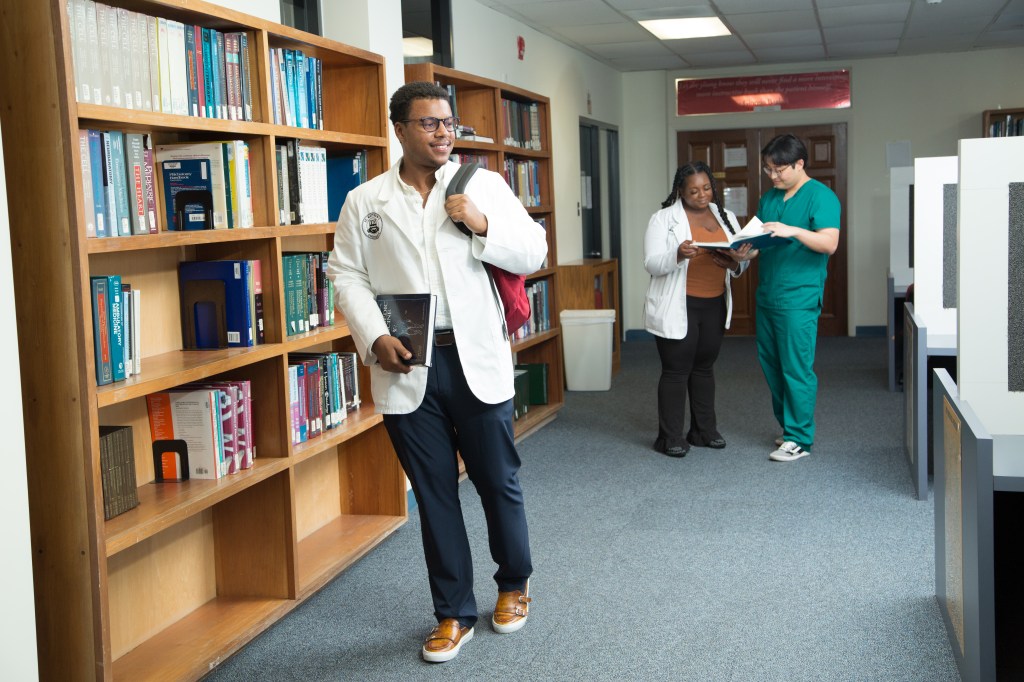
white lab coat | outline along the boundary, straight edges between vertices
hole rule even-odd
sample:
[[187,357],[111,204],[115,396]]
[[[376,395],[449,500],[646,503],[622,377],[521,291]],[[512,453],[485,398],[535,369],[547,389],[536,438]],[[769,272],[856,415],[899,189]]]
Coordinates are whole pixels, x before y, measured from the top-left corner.
[[[539,269],[548,250],[544,230],[529,215],[500,174],[480,169],[471,179],[465,192],[488,218],[487,237],[468,237],[459,231],[444,211],[443,192],[459,166],[451,161],[436,172],[437,185],[425,210],[438,225],[436,245],[461,364],[471,391],[483,402],[495,405],[514,396],[511,348],[502,331],[502,313],[495,299],[483,264],[484,260],[515,274],[529,274]],[[408,374],[386,372],[380,367],[371,348],[376,339],[389,333],[375,299],[378,294],[421,293],[430,291],[427,264],[418,216],[399,184],[400,159],[386,172],[349,192],[337,225],[328,271],[336,290],[336,304],[344,314],[362,361],[370,366],[372,395],[378,413],[401,414],[415,411],[425,395],[428,369],[418,365]]]
[[[686,310],[686,283],[689,258],[677,263],[677,252],[679,244],[693,238],[682,200],[678,199],[671,206],[661,209],[652,215],[645,235],[644,250],[644,266],[651,276],[645,302],[645,330],[662,338],[679,339],[685,338],[688,329]],[[730,328],[732,305],[730,280],[746,271],[750,261],[741,262],[739,274],[725,269],[725,288],[727,308],[725,328]],[[723,229],[730,243],[734,237],[722,222],[717,205],[711,202],[710,211]],[[738,232],[740,228],[735,215],[730,211],[725,211],[734,231]]]

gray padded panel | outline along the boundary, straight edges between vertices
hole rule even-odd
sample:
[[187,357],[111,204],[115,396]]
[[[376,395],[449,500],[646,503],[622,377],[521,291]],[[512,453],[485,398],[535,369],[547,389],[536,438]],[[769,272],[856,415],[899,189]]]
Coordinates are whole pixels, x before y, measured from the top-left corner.
[[943,184],[943,250],[942,301],[944,309],[955,309],[957,305],[958,294],[957,289],[958,284],[957,275],[957,221],[958,207],[957,184]]
[[1008,248],[1008,280],[1007,284],[1008,302],[1008,331],[1007,346],[1008,368],[1008,391],[1024,392],[1024,182],[1009,183]]

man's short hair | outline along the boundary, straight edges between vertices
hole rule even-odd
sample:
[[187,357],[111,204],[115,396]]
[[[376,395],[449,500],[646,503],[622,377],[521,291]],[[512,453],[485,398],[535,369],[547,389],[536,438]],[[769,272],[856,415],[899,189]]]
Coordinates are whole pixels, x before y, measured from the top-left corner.
[[802,141],[793,134],[782,134],[771,139],[764,147],[761,152],[762,159],[769,160],[777,166],[784,166],[794,164],[799,160],[803,160],[806,166],[808,158],[808,152]]
[[391,123],[396,123],[408,119],[410,107],[413,101],[419,99],[443,99],[447,101],[449,96],[447,90],[433,83],[419,81],[405,84],[396,90],[391,97],[389,109]]

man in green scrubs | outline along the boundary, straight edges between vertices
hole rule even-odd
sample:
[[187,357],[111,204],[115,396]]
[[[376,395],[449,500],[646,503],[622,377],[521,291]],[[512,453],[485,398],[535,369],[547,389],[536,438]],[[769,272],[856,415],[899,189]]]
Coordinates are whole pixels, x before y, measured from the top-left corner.
[[771,392],[774,414],[784,433],[768,457],[775,461],[790,462],[809,455],[814,441],[817,379],[813,369],[819,316],[821,311],[828,256],[836,251],[839,239],[840,203],[834,192],[822,183],[809,177],[805,169],[808,157],[805,145],[795,135],[785,134],[773,138],[762,150],[763,169],[774,185],[761,198],[757,214],[764,223],[764,229],[779,237],[791,238],[787,243],[760,251],[759,282],[756,294],[757,311],[756,336],[759,360]]

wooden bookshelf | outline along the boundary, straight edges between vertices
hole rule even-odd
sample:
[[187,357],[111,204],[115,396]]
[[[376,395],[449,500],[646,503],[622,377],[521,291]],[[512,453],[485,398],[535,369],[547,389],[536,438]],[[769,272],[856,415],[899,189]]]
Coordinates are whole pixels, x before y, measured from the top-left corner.
[[[488,170],[503,173],[508,161],[535,161],[537,165],[536,184],[539,189],[539,205],[526,205],[531,217],[545,224],[548,247],[547,265],[526,278],[528,284],[539,279],[547,283],[549,329],[512,341],[512,348],[518,363],[548,363],[548,405],[531,405],[527,414],[515,422],[516,439],[521,440],[553,420],[564,403],[562,340],[557,311],[560,282],[557,264],[554,214],[555,208],[552,173],[550,102],[547,97],[502,83],[431,63],[418,63],[405,65],[406,82],[424,81],[455,89],[455,102],[453,106],[464,125],[472,125],[477,135],[492,138],[494,142],[456,139],[453,154],[471,154],[484,157]],[[540,149],[523,148],[506,142],[502,100],[536,105]]]
[[1015,128],[1024,127],[1021,121],[1024,117],[1024,107],[988,110],[982,111],[982,137],[997,137],[1018,135],[1022,133]]
[[617,259],[599,259],[595,258],[571,261],[560,265],[558,310],[580,310],[603,309],[614,310],[616,314],[613,329],[612,372],[617,373],[620,367],[621,351],[621,310],[619,300],[619,276]]
[[[248,35],[253,81],[253,121],[218,120],[77,103],[66,0],[0,0],[5,27],[1,40],[0,113],[7,174],[26,437],[40,675],[43,680],[198,679],[374,547],[407,520],[405,479],[379,416],[373,412],[366,372],[359,376],[363,405],[341,426],[298,446],[291,443],[287,366],[289,352],[354,351],[346,322],[286,337],[282,253],[289,251],[329,251],[333,245],[332,224],[279,226],[274,145],[281,139],[297,139],[327,148],[329,155],[366,149],[370,177],[389,167],[384,58],[199,0],[116,0],[106,4],[159,17]],[[168,233],[161,217],[159,234],[87,239],[77,131],[82,128],[148,133],[155,143],[236,138],[249,143],[254,228]],[[218,480],[155,484],[145,396],[192,381],[247,379],[252,382],[255,467]],[[266,344],[208,351],[182,351],[177,272],[179,261],[211,259],[259,259],[262,268]],[[108,386],[96,387],[89,275],[117,274],[143,292],[142,373]],[[322,60],[324,131],[274,125],[271,106],[269,48],[297,48]],[[140,506],[105,522],[99,468],[99,425],[132,425]]]

